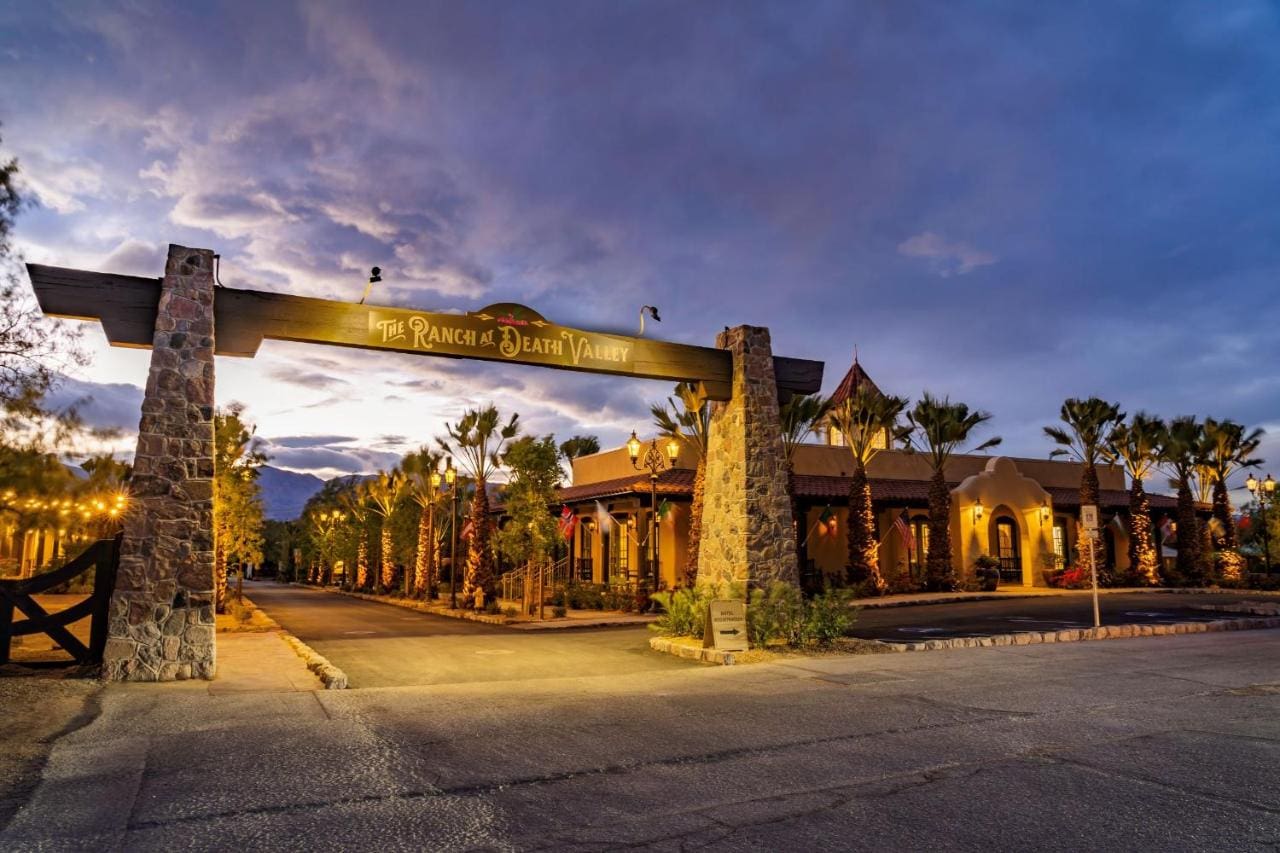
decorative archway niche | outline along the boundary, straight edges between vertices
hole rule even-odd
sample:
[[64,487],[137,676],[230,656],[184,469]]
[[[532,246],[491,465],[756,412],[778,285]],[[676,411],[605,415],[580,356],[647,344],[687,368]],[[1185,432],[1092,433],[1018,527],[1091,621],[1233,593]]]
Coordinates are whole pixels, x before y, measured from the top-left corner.
[[[1022,475],[1013,459],[997,456],[988,461],[984,470],[965,479],[952,492],[954,505],[958,508],[960,531],[956,568],[963,578],[971,576],[973,563],[982,555],[997,556],[997,524],[1000,517],[1009,517],[1016,523],[1022,571],[1018,583],[1024,586],[1044,585],[1043,574],[1040,570],[1043,555],[1052,554],[1052,530],[1053,508],[1051,497],[1035,480]],[[982,518],[977,517],[980,505]]]
[[167,680],[216,675],[212,514],[214,355],[253,357],[265,338],[427,355],[540,365],[553,368],[692,383],[713,406],[699,583],[798,581],[790,503],[787,498],[778,407],[779,395],[816,393],[821,387],[822,362],[773,356],[767,328],[746,326],[724,329],[714,349],[562,327],[521,305],[501,304],[467,314],[440,313],[215,287],[214,251],[170,245],[164,277],[156,279],[35,265],[27,267],[41,310],[51,316],[100,321],[111,345],[152,349],[131,484],[134,508],[126,520],[117,582],[112,597],[103,672],[109,680]]

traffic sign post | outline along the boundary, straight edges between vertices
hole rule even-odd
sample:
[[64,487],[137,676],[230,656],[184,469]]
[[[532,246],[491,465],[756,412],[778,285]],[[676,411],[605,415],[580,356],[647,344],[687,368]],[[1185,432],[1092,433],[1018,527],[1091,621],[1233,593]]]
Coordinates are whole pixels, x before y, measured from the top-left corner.
[[1093,505],[1086,505],[1081,507],[1081,525],[1084,532],[1088,549],[1091,574],[1093,617],[1095,629],[1100,627],[1100,615],[1096,566],[1096,552],[1095,543],[1099,535],[1098,507]]

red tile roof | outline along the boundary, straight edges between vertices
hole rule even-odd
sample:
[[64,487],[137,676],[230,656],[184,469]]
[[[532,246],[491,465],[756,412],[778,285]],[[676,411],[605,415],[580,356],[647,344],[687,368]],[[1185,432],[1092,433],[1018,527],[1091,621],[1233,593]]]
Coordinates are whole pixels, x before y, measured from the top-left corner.
[[[570,503],[628,494],[647,494],[650,487],[648,475],[638,474],[595,483],[561,488],[557,493],[557,502]],[[803,500],[845,504],[852,478],[832,475],[801,475],[795,477],[797,497]],[[878,503],[894,503],[912,505],[927,504],[929,481],[877,478],[871,480],[872,500]],[[657,490],[659,494],[674,496],[691,496],[695,471],[681,468],[662,472],[659,476]],[[1046,487],[1056,510],[1074,510],[1080,507],[1078,488]],[[1128,491],[1104,489],[1099,492],[1103,509],[1126,509],[1128,505]],[[1152,510],[1171,510],[1176,508],[1176,499],[1167,495],[1147,494]],[[947,483],[953,490],[958,483]],[[1198,505],[1198,509],[1206,510],[1208,506]]]
[[838,404],[849,398],[861,387],[868,387],[875,395],[882,395],[881,391],[866,373],[856,359],[834,392],[831,399],[833,404]]

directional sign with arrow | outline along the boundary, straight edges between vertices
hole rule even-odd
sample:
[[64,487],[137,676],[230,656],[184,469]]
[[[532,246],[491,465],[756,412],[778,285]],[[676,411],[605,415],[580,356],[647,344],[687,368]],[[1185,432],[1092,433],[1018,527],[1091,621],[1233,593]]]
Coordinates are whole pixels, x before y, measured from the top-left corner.
[[710,601],[703,646],[725,651],[745,651],[749,648],[746,625],[746,603],[742,598]]

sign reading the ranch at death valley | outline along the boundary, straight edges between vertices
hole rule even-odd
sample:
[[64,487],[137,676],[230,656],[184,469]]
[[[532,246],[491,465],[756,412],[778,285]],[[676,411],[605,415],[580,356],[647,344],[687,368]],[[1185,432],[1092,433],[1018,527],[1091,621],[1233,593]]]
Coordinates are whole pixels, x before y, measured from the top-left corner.
[[741,599],[728,599],[710,601],[704,637],[704,647],[725,651],[745,651],[749,648],[746,624],[746,602]]
[[503,304],[465,315],[436,314],[398,310],[370,310],[369,319],[370,345],[444,355],[537,363],[566,368],[615,372],[634,372],[636,340],[582,331],[552,325],[531,309]]

